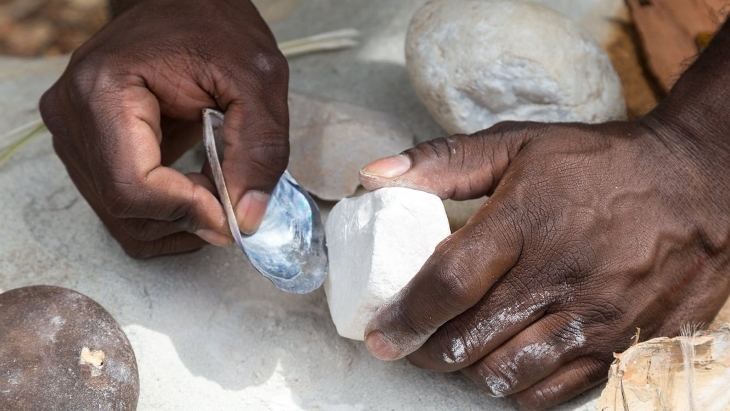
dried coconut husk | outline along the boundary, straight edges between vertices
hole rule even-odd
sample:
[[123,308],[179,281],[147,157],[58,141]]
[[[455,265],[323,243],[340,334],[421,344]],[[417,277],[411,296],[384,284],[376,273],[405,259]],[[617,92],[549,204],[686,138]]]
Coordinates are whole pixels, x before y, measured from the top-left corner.
[[726,324],[710,332],[694,332],[690,330],[683,330],[683,336],[672,338],[657,338],[633,346],[623,353],[615,355],[616,359],[610,368],[608,383],[601,396],[598,409],[602,411],[697,410],[730,410],[730,338],[730,325]]

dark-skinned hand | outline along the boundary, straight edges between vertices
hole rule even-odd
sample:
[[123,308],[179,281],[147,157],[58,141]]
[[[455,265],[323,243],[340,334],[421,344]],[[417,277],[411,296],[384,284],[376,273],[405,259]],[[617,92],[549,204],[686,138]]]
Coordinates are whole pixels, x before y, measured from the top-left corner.
[[184,175],[169,166],[202,138],[202,108],[218,108],[226,113],[224,132],[226,144],[223,169],[240,228],[247,233],[255,231],[265,211],[269,196],[288,163],[288,66],[267,26],[253,5],[247,0],[202,2],[187,0],[150,0],[135,2],[118,2],[118,16],[74,53],[64,74],[42,98],[40,108],[45,123],[53,135],[54,148],[66,167],[75,185],[126,252],[136,258],[192,251],[208,242],[218,245],[230,244],[232,239],[210,178],[198,173]]
[[640,121],[593,125],[571,124],[503,123],[472,135],[459,135],[424,143],[399,155],[378,160],[361,170],[361,181],[367,189],[395,186],[412,188],[459,200],[491,195],[488,201],[462,228],[444,240],[410,283],[379,310],[366,329],[365,339],[369,351],[382,360],[406,358],[415,365],[442,372],[460,371],[493,396],[508,396],[523,409],[544,409],[570,399],[605,380],[614,353],[628,348],[639,326],[642,340],[657,336],[676,336],[684,324],[710,323],[730,293],[730,150],[728,105],[730,61],[728,28],[683,79],[661,106]]

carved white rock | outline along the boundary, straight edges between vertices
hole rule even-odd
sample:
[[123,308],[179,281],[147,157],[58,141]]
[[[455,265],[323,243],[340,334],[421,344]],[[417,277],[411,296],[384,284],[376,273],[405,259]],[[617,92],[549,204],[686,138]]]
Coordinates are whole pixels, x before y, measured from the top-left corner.
[[625,118],[626,110],[620,81],[607,55],[590,35],[576,23],[556,12],[531,2],[515,0],[432,0],[421,8],[411,21],[406,42],[406,55],[408,72],[417,94],[437,122],[449,133],[473,133],[505,120],[524,120],[554,122],[576,121],[593,123]]
[[434,195],[405,188],[383,188],[356,198],[345,199],[336,204],[328,216],[325,228],[328,242],[330,270],[324,285],[332,318],[341,336],[357,340],[363,340],[365,327],[377,309],[407,284],[433,252],[437,244],[450,234],[449,225],[441,199]]

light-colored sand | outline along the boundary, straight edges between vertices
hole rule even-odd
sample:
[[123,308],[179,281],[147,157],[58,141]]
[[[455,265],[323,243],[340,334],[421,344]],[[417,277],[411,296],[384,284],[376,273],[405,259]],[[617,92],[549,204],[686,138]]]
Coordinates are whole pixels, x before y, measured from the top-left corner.
[[[140,410],[382,410],[506,410],[512,407],[505,401],[489,398],[459,374],[439,374],[418,369],[405,362],[383,363],[370,356],[361,343],[340,338],[330,320],[322,290],[301,297],[280,292],[252,269],[238,250],[209,247],[195,254],[136,262],[125,256],[72,185],[45,134],[18,153],[0,172],[0,291],[33,284],[49,284],[69,287],[96,299],[118,320],[129,337],[137,355],[141,381]],[[280,41],[345,27],[359,28],[365,35],[362,47],[355,50],[297,58],[291,61],[292,88],[393,113],[407,122],[422,140],[442,134],[410,89],[404,65],[403,39],[410,16],[423,0],[310,0],[273,28]],[[24,60],[0,59],[0,131],[7,131],[37,117],[35,110],[38,97],[57,77],[66,63],[62,60]],[[558,409],[595,409],[598,389]]]

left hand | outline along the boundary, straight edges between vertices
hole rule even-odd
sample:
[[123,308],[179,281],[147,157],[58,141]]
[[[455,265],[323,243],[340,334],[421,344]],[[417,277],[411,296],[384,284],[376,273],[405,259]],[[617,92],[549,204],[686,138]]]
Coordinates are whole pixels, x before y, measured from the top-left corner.
[[40,108],[44,121],[53,135],[54,148],[77,188],[125,252],[134,257],[143,258],[194,251],[207,242],[221,246],[232,244],[233,239],[209,172],[183,174],[170,166],[202,138],[202,109],[215,108],[226,113],[224,124],[225,153],[222,169],[241,232],[250,234],[256,231],[265,213],[269,198],[287,165],[289,156],[288,65],[266,23],[250,1],[122,0],[112,2],[115,18],[73,53],[66,71],[41,99]]
[[363,168],[360,180],[368,190],[389,186],[410,187],[458,200],[491,195],[489,200],[464,227],[443,241],[413,280],[377,313],[365,331],[367,348],[379,359],[395,360],[406,356],[415,365],[438,371],[461,371],[493,396],[509,396],[525,409],[541,409],[561,403],[605,380],[614,353],[628,348],[639,326],[642,340],[661,335],[676,335],[683,324],[711,321],[730,293],[730,161],[700,137],[665,131],[663,119],[649,118],[642,121],[596,125],[520,123],[501,123],[488,130],[468,136],[456,136],[424,143],[398,156],[381,159]]

